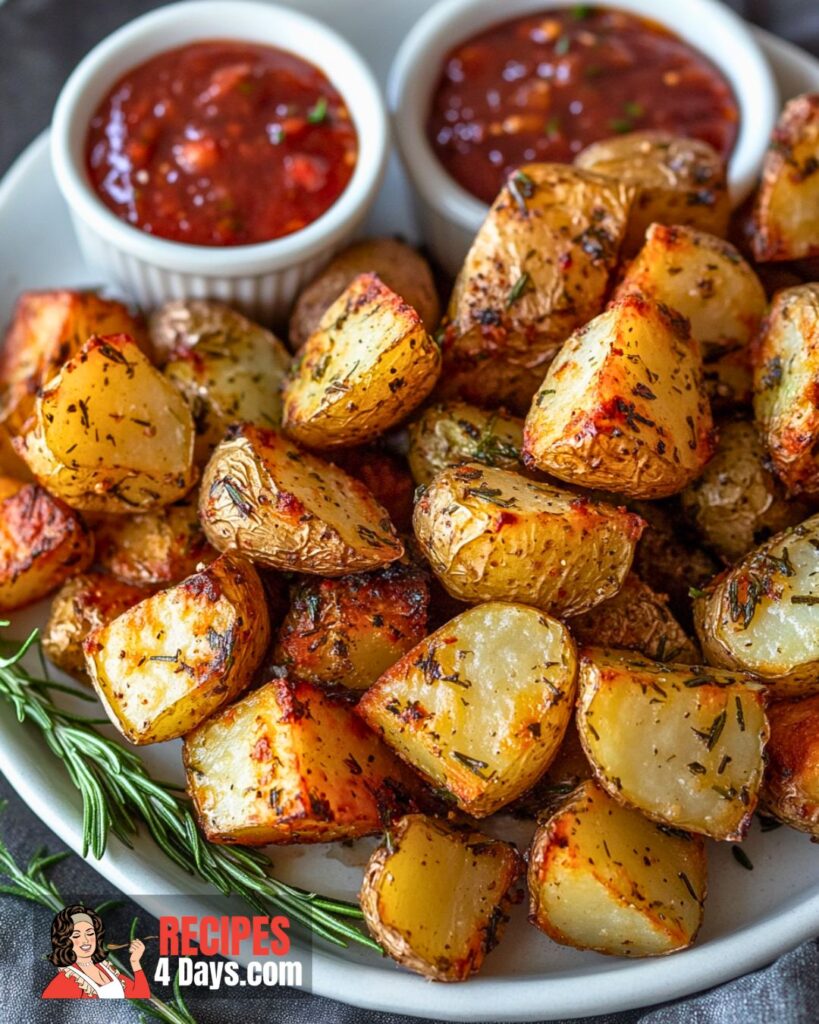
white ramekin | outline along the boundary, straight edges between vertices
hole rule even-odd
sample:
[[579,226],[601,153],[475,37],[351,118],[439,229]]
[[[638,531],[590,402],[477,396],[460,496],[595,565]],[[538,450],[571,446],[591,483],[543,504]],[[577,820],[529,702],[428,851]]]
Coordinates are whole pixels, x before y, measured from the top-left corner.
[[[432,7],[407,35],[392,64],[388,85],[388,97],[402,160],[413,186],[423,239],[444,268],[455,275],[488,207],[461,187],[444,169],[427,141],[425,124],[433,91],[437,84],[443,58],[452,48],[492,24],[524,14],[571,6],[566,0],[494,0],[444,0]],[[755,183],[779,107],[778,89],[769,65],[747,24],[718,0],[684,0],[662,4],[654,0],[613,0],[609,6],[658,20],[709,58],[731,84],[740,109],[739,135],[728,168],[732,201],[736,205],[748,195]]]
[[[364,61],[346,41],[320,22],[292,9],[252,0],[193,0],[161,8],[130,22],[97,45],[74,70],[58,98],[52,121],[51,152],[56,181],[68,205],[84,257],[102,279],[120,287],[145,309],[173,298],[212,297],[237,306],[256,318],[270,321],[284,317],[299,290],[335,252],[349,241],[371,207],[383,177],[389,146],[388,119],[380,90]],[[320,68],[344,98],[358,133],[358,160],[351,179],[342,195],[321,217],[296,233],[265,243],[231,247],[194,246],[154,237],[122,221],[97,197],[88,180],[84,163],[85,140],[90,117],[109,89],[124,73],[157,53],[200,39],[237,39],[272,45],[299,55]]]

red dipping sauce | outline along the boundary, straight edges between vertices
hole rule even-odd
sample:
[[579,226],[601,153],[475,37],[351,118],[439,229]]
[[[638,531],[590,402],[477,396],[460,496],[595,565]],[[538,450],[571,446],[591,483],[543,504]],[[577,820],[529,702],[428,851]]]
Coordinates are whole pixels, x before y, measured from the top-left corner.
[[96,193],[116,215],[147,233],[184,243],[208,246],[232,246],[265,242],[297,231],[319,218],[342,194],[352,175],[357,157],[357,135],[342,97],[320,70],[295,55],[268,46],[232,41],[202,41],[162,53],[125,74],[108,93],[90,122],[86,143],[87,172]]
[[483,201],[491,204],[511,170],[526,162],[571,162],[577,153],[591,143],[620,133],[654,128],[707,141],[726,159],[735,144],[740,114],[728,81],[706,58],[662,26],[641,17],[605,8],[578,5],[500,22],[454,48],[445,59],[442,75],[435,91],[427,124],[427,136],[441,163],[459,184]]

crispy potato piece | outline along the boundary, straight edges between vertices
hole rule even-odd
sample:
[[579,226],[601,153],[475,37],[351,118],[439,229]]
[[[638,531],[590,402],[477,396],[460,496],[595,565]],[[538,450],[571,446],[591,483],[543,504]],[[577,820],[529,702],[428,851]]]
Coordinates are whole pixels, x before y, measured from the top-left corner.
[[719,840],[742,840],[749,827],[762,779],[764,749],[768,736],[764,687],[749,678],[710,668],[654,663],[628,652],[590,647],[580,651],[579,689],[577,729],[598,781],[618,802],[636,808],[654,820]]
[[554,759],[547,770],[535,784],[504,810],[516,818],[543,821],[558,809],[582,781],[592,778],[592,767],[585,753],[576,728],[575,716],[573,714],[562,742]]
[[704,543],[728,564],[735,562],[759,543],[788,526],[796,525],[808,516],[810,510],[805,502],[787,498],[783,487],[770,470],[768,458],[754,425],[746,420],[724,422],[719,428],[719,440],[716,453],[699,478],[689,485],[681,496],[682,507]]
[[409,445],[408,460],[411,472],[416,484],[427,485],[438,472],[470,461],[510,470],[525,471],[520,459],[523,441],[523,421],[500,410],[488,411],[464,402],[448,402],[429,407],[409,425]]
[[316,684],[339,685],[355,690],[364,690],[426,635],[429,594],[426,573],[399,563],[394,563],[383,570],[333,579],[303,578],[292,586],[290,608],[280,628],[273,661],[287,667],[290,675]]
[[156,743],[182,736],[247,689],[266,651],[270,635],[268,615],[261,581],[250,563],[227,554],[174,587],[155,594],[89,634],[84,643],[87,670],[108,716],[125,737],[135,744]]
[[17,455],[10,435],[2,425],[0,425],[0,475],[14,478],[24,482],[31,482],[33,477],[26,463]]
[[767,751],[767,763],[763,789],[763,802],[766,810],[789,826],[819,838],[819,694],[806,699],[776,703],[769,711],[771,733]]
[[569,620],[569,627],[577,643],[619,648],[637,651],[654,660],[661,661],[694,664],[701,660],[700,652],[669,610],[667,596],[656,593],[634,573],[629,573],[619,591],[612,597],[585,613]]
[[212,562],[217,553],[207,542],[199,520],[196,495],[162,509],[130,517],[114,516],[103,518],[94,528],[96,540],[96,560],[105,570],[124,582],[144,586],[164,586],[177,583],[195,572],[199,564]]
[[707,877],[704,841],[700,837],[661,828],[636,811],[620,806],[592,781],[583,782],[549,820],[540,826],[534,838],[529,861],[530,920],[557,943],[610,955],[638,957],[664,955],[691,946],[702,923]]
[[208,720],[185,738],[183,754],[189,789],[201,828],[210,842],[251,845],[326,842],[380,833],[394,818],[415,808],[413,796],[420,784],[387,747],[344,705],[308,683],[274,679]]
[[37,484],[30,484],[7,477],[0,477],[0,612],[16,610],[40,599],[88,566],[93,557],[93,539],[87,527],[79,515]]
[[753,216],[754,229],[753,248],[756,260],[760,262],[799,259],[819,255],[819,137],[819,94],[806,94],[792,99],[785,105],[773,134],[772,142],[764,160],[761,184],[757,193]]
[[55,666],[78,680],[89,683],[82,643],[91,631],[110,622],[148,596],[145,589],[123,582],[107,574],[95,571],[81,574],[67,581],[54,597],[49,618],[42,635],[42,646],[46,655]]
[[243,424],[218,446],[204,473],[200,496],[200,517],[207,538],[216,549],[237,551],[268,567],[333,577],[381,567],[401,557],[404,549],[384,508],[376,502],[371,493],[359,482],[331,464],[303,450],[275,431]]
[[524,414],[547,366],[571,332],[602,311],[609,280],[617,260],[634,194],[633,187],[612,179],[559,164],[528,164],[513,173],[493,204],[470,249],[454,287],[446,319],[441,397],[457,397],[485,406],[503,406]]
[[731,244],[710,234],[685,227],[651,224],[641,250],[628,268],[615,295],[617,299],[635,290],[655,302],[668,306],[688,318],[692,337],[697,341],[702,354],[705,384],[712,402],[726,407],[750,403],[752,395],[752,375],[750,361],[750,345],[767,307],[765,290],[751,267]]
[[791,493],[819,494],[819,410],[816,381],[819,374],[819,284],[807,284],[777,292],[754,349],[754,413],[777,474]]
[[414,503],[415,484],[404,460],[391,453],[371,448],[362,448],[331,452],[332,462],[364,485],[387,511],[391,520],[400,533],[410,533]]
[[727,234],[731,208],[724,161],[707,142],[659,131],[648,130],[622,134],[593,143],[575,156],[574,166],[608,176],[636,189],[637,194],[630,210],[623,252],[625,256],[636,254],[643,242],[650,224],[687,225],[723,237]]
[[523,862],[514,845],[497,840],[467,826],[455,827],[417,813],[400,819],[391,832],[389,841],[373,852],[366,868],[360,896],[364,918],[373,936],[397,963],[429,979],[444,982],[463,981],[479,971],[486,955],[498,942],[507,919],[515,884],[522,873]]
[[596,487],[638,498],[660,498],[676,493],[699,474],[714,450],[714,434],[709,401],[703,386],[701,356],[684,317],[637,294],[629,293],[569,338],[550,367],[527,416],[524,433],[524,461],[565,481],[588,487]]
[[326,311],[359,274],[371,272],[376,273],[386,286],[417,311],[429,334],[435,330],[440,319],[440,306],[431,270],[427,260],[411,246],[392,238],[374,238],[355,243],[334,257],[319,275],[303,289],[294,305],[289,324],[289,342],[295,352],[317,328]]
[[399,422],[429,394],[440,372],[441,355],[438,345],[429,337],[417,312],[373,274],[362,274],[355,278],[324,315],[317,330],[308,338],[284,390],[283,429],[303,445],[326,449],[361,444],[371,440]]
[[74,508],[96,512],[129,513],[161,507],[181,498],[192,486],[197,476],[192,462],[194,433],[191,413],[179,392],[151,365],[134,341],[125,334],[91,338],[37,396],[34,412],[25,433],[15,440],[15,446],[39,482]]
[[564,625],[534,608],[518,604],[491,602],[464,612],[419,644],[391,668],[365,693],[355,710],[416,770],[453,795],[461,808],[477,818],[490,815],[529,788],[554,758],[571,716],[576,668],[574,644]]
[[92,335],[127,334],[150,356],[150,349],[142,319],[132,314],[122,303],[101,298],[92,291],[64,290],[24,292],[18,300],[11,324],[0,349],[0,420],[13,435],[20,432],[26,419],[32,414],[37,392],[55,376],[66,361],[75,356]]
[[445,470],[436,477],[415,505],[414,528],[420,547],[446,590],[456,598],[471,602],[496,599],[525,602],[560,616],[578,615],[616,593],[628,573],[643,524],[639,517],[604,503],[594,503],[571,492],[526,479],[516,473],[472,464]]
[[730,669],[752,673],[765,681],[774,699],[819,692],[819,632],[816,628],[816,607],[819,603],[819,515],[814,515],[799,525],[781,532],[748,554],[732,568],[714,579],[694,601],[695,626],[704,654],[710,663]]

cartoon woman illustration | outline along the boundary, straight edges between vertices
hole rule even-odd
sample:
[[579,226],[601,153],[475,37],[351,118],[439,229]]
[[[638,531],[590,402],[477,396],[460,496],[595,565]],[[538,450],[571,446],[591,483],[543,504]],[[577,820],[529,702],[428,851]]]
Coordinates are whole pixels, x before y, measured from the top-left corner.
[[139,939],[134,939],[129,946],[130,962],[134,977],[130,979],[117,970],[105,957],[104,927],[101,917],[90,908],[78,904],[66,907],[57,913],[53,921],[51,931],[52,953],[47,957],[59,970],[44,991],[41,997],[59,999],[82,998],[115,999],[119,998],[150,999],[150,991],[146,977],[141,967],[141,960],[145,946]]

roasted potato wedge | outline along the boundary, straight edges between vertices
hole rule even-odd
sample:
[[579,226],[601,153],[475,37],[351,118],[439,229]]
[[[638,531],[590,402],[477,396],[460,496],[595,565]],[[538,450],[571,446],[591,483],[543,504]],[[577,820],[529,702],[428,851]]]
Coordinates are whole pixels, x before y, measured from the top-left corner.
[[677,311],[689,320],[691,333],[702,353],[705,384],[712,403],[726,407],[749,404],[752,397],[752,379],[750,345],[765,312],[767,300],[763,285],[750,266],[731,244],[713,235],[686,227],[652,224],[647,233],[644,244],[626,272],[614,296],[621,297],[633,291]]
[[391,520],[400,533],[410,533],[414,504],[415,484],[404,459],[390,452],[367,448],[333,451],[330,456],[334,464],[364,485],[387,511]]
[[467,826],[458,828],[416,813],[400,819],[390,832],[390,840],[373,853],[365,871],[360,900],[366,924],[381,946],[397,963],[431,980],[446,982],[463,981],[479,971],[486,955],[499,942],[515,885],[522,872],[522,861],[514,845],[493,839]]
[[373,274],[362,274],[355,278],[324,315],[317,330],[308,338],[284,390],[283,429],[304,445],[325,449],[361,444],[370,441],[406,417],[431,392],[440,371],[440,347],[429,336],[417,312]]
[[188,784],[201,827],[210,842],[251,845],[326,842],[380,833],[394,818],[416,808],[412,795],[420,786],[409,771],[353,713],[349,707],[307,683],[276,678],[211,718],[185,737],[183,754]]
[[714,436],[709,400],[703,386],[701,361],[697,343],[691,338],[686,318],[635,293],[629,293],[569,338],[550,367],[527,415],[524,434],[524,461],[562,480],[638,498],[661,498],[680,491],[699,474],[713,452]]
[[447,468],[470,462],[511,470],[524,471],[520,460],[523,441],[523,421],[500,410],[488,411],[464,402],[448,402],[429,407],[409,425],[409,445],[408,460],[411,472],[416,484],[427,485],[437,473]]
[[635,189],[622,182],[560,164],[529,164],[513,173],[493,204],[474,241],[455,284],[447,312],[441,397],[460,398],[486,407],[504,406],[520,414],[526,411],[547,366],[570,333],[602,310],[612,271],[616,265]]
[[290,608],[281,626],[274,652],[274,662],[287,667],[290,676],[321,685],[339,685],[355,690],[364,690],[426,635],[429,594],[426,574],[416,568],[395,563],[382,570],[330,579],[303,578],[291,587]]
[[0,477],[0,612],[12,611],[37,601],[89,566],[93,555],[93,538],[80,516],[37,484],[27,483],[7,477]]
[[238,552],[265,566],[327,576],[338,576],[381,567],[401,557],[404,549],[385,510],[362,484],[333,465],[301,449],[275,431],[244,424],[217,447],[204,473],[200,496],[200,516],[207,539],[217,550]]
[[571,715],[576,671],[574,643],[564,625],[528,605],[492,602],[467,610],[420,643],[392,667],[364,694],[356,710],[405,760],[437,786],[449,791],[463,810],[478,818],[491,814],[527,790],[545,770],[557,752]]
[[251,563],[227,554],[174,587],[151,596],[88,635],[84,643],[87,670],[108,716],[127,739],[136,744],[157,743],[184,735],[248,687],[265,653],[270,635],[268,615],[261,581]]
[[819,407],[816,400],[816,380],[819,375],[819,284],[807,284],[777,292],[754,349],[754,413],[776,473],[791,493],[819,494]]
[[419,252],[401,241],[391,238],[374,238],[355,243],[336,255],[324,269],[300,294],[293,308],[289,324],[289,341],[294,352],[315,332],[326,311],[359,274],[372,272],[377,274],[384,284],[399,296],[418,313],[428,333],[434,333],[440,319],[440,306],[431,270],[426,260]]
[[729,564],[738,560],[756,545],[788,526],[796,525],[807,517],[810,511],[805,502],[787,498],[783,487],[770,470],[770,464],[754,424],[740,419],[720,423],[718,444],[715,454],[698,479],[691,483],[681,495],[681,504],[689,520],[706,546]]
[[556,487],[529,480],[514,472],[469,464],[442,471],[415,504],[414,527],[418,543],[440,581],[452,596],[470,602],[498,599],[528,603],[559,616],[578,615],[616,593],[628,573],[643,523],[638,516],[603,503],[596,503]]
[[785,105],[774,131],[771,145],[766,155],[753,213],[753,250],[757,262],[803,259],[819,255],[819,127],[819,94],[807,94],[792,99]]
[[194,429],[191,414],[182,396],[150,363],[135,342],[125,334],[91,338],[37,396],[33,415],[24,433],[15,440],[15,447],[40,483],[72,507],[95,512],[130,513],[161,507],[181,498],[192,486],[197,476],[193,464]]
[[819,632],[816,627],[819,598],[819,515],[814,515],[798,526],[785,530],[749,553],[732,568],[714,579],[694,601],[695,626],[705,657],[711,664],[751,673],[765,681],[774,699],[819,692]]
[[591,780],[581,784],[550,819],[540,826],[534,838],[529,860],[530,921],[558,943],[610,955],[637,957],[664,955],[691,946],[702,923],[707,876],[704,842],[700,837],[662,828],[634,810],[619,805]]
[[629,573],[619,591],[613,596],[582,615],[570,619],[568,625],[577,642],[584,645],[592,644],[637,651],[654,660],[661,661],[694,664],[701,660],[700,652],[669,610],[667,596],[655,592],[634,573]]
[[592,778],[593,772],[580,740],[573,714],[557,753],[549,768],[533,786],[506,808],[504,813],[510,813],[516,818],[542,821],[556,810],[582,781]]
[[688,225],[724,237],[727,232],[731,208],[724,161],[707,142],[659,131],[648,130],[621,134],[592,144],[577,154],[573,163],[579,168],[607,176],[633,188],[638,192],[630,209],[623,255],[633,255],[642,246],[648,226],[655,222],[666,225]]
[[165,586],[175,584],[196,571],[200,563],[210,563],[218,554],[207,542],[199,520],[196,496],[190,497],[159,510],[139,514],[132,517],[114,516],[104,518],[95,525],[96,559],[102,568],[124,582],[142,586]]
[[150,349],[142,320],[134,315],[120,302],[104,299],[91,291],[62,290],[24,292],[18,300],[9,329],[0,348],[0,420],[12,434],[19,433],[33,411],[37,392],[55,376],[66,361],[75,356],[92,335],[127,334],[149,355]]
[[764,687],[747,677],[709,668],[654,663],[628,652],[589,647],[580,651],[579,690],[577,721],[580,737],[598,780],[614,799],[670,826],[707,835],[716,840],[741,840],[749,827],[762,780],[764,748],[768,737]]
[[805,699],[780,702],[772,706],[768,713],[771,731],[767,752],[767,764],[763,789],[763,802],[766,810],[789,826],[819,838],[819,694]]
[[94,629],[107,624],[148,596],[145,589],[121,581],[104,573],[94,571],[81,574],[68,580],[53,598],[49,619],[42,633],[42,645],[44,653],[55,666],[78,680],[89,682],[83,647],[84,640]]

